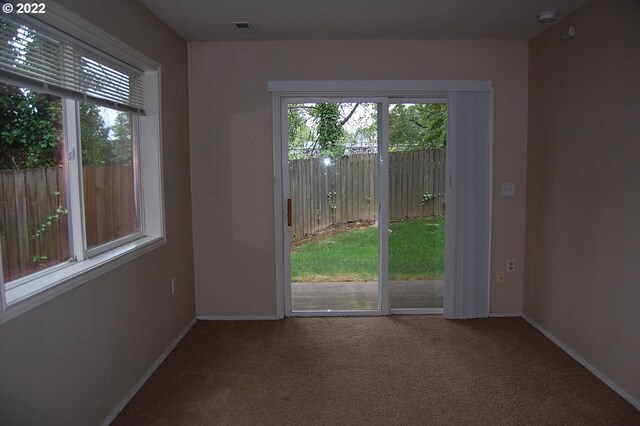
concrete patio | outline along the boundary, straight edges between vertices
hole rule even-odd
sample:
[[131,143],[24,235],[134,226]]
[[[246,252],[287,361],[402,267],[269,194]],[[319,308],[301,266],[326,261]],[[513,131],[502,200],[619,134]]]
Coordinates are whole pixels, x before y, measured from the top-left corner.
[[[294,311],[356,310],[378,309],[378,293],[377,282],[292,282],[292,307]],[[389,301],[392,309],[407,308],[443,308],[444,280],[424,280],[422,281],[396,281],[390,282],[389,291]]]

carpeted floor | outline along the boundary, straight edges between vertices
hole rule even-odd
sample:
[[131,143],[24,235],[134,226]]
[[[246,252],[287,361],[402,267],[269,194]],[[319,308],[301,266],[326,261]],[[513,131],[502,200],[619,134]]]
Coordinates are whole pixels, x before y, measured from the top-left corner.
[[279,321],[241,322],[198,322],[116,419],[115,425],[307,425],[311,424],[342,425],[640,425],[640,412],[619,396],[523,320],[519,318],[498,318],[454,321],[432,316],[392,316],[386,317],[294,318]]

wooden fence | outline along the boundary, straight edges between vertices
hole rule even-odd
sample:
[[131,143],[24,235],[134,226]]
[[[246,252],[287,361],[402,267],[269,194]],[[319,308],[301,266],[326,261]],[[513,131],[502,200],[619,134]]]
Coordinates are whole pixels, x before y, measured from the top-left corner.
[[85,215],[85,230],[88,248],[134,233],[138,229],[136,217],[133,168],[129,166],[84,166],[84,193]]
[[[68,214],[62,212],[68,208],[63,168],[42,168],[23,170],[4,170],[0,172],[0,229],[3,269],[5,282],[10,281],[64,261],[70,258]],[[88,248],[134,232],[137,228],[134,197],[133,171],[131,166],[85,166],[83,170],[84,178],[85,228]]]
[[[330,165],[325,164],[324,159],[318,158],[289,161],[290,192],[292,201],[292,218],[291,239],[296,241],[334,225],[358,222],[377,222],[377,154],[357,154],[336,160]],[[389,198],[390,220],[398,220],[444,214],[445,174],[445,151],[442,149],[399,152],[390,153],[389,176]]]

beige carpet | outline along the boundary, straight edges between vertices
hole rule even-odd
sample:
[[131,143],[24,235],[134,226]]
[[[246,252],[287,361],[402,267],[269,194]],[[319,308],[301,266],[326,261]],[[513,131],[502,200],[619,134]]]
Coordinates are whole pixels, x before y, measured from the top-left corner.
[[640,412],[628,403],[519,317],[458,321],[426,316],[393,316],[389,317],[295,318],[279,321],[245,322],[198,322],[114,422],[118,425],[281,425],[362,425],[640,425]]

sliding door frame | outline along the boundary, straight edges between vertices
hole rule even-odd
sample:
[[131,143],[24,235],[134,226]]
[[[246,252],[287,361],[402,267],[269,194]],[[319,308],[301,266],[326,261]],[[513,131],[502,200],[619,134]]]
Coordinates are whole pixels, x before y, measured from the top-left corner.
[[388,113],[384,115],[385,107],[388,112],[388,98],[362,95],[336,95],[332,96],[307,94],[306,96],[284,96],[280,97],[281,129],[286,129],[288,125],[288,104],[323,103],[371,103],[377,105],[378,160],[377,164],[379,177],[376,183],[378,219],[379,226],[378,241],[378,309],[294,311],[292,306],[291,295],[291,269],[289,252],[290,248],[290,228],[284,225],[287,209],[287,200],[290,196],[288,148],[288,132],[281,132],[279,136],[280,148],[279,157],[273,158],[280,158],[281,196],[285,208],[281,213],[282,257],[283,279],[284,316],[377,316],[389,314],[387,281],[388,283],[388,250],[386,237],[388,233],[388,214],[380,207],[386,204],[388,196]]
[[[448,92],[443,92],[437,97],[433,96],[429,97],[415,97],[406,95],[398,97],[393,97],[389,98],[389,103],[387,109],[387,118],[390,105],[405,104],[409,103],[416,104],[447,104],[447,118],[448,116]],[[396,315],[412,315],[439,314],[443,314],[443,308],[393,308],[389,306],[389,313]],[[445,154],[446,163],[445,168],[446,173],[449,173],[448,155]],[[445,189],[445,206],[448,206],[447,198],[449,191]],[[445,153],[448,151],[449,142],[449,138],[447,133],[447,143],[445,147]],[[389,154],[387,143],[386,152],[386,158],[388,163]],[[389,187],[388,180],[388,168],[387,171],[387,188]],[[387,291],[389,286],[389,282],[387,278]],[[389,192],[387,189],[387,197],[390,197]],[[447,210],[445,208],[445,218],[447,214]],[[445,233],[445,245],[447,239]],[[445,277],[445,287],[446,285],[446,275]],[[389,207],[385,210],[389,211]],[[445,188],[448,186],[445,183]],[[388,235],[388,227],[387,232]],[[445,260],[446,263],[446,255]]]

